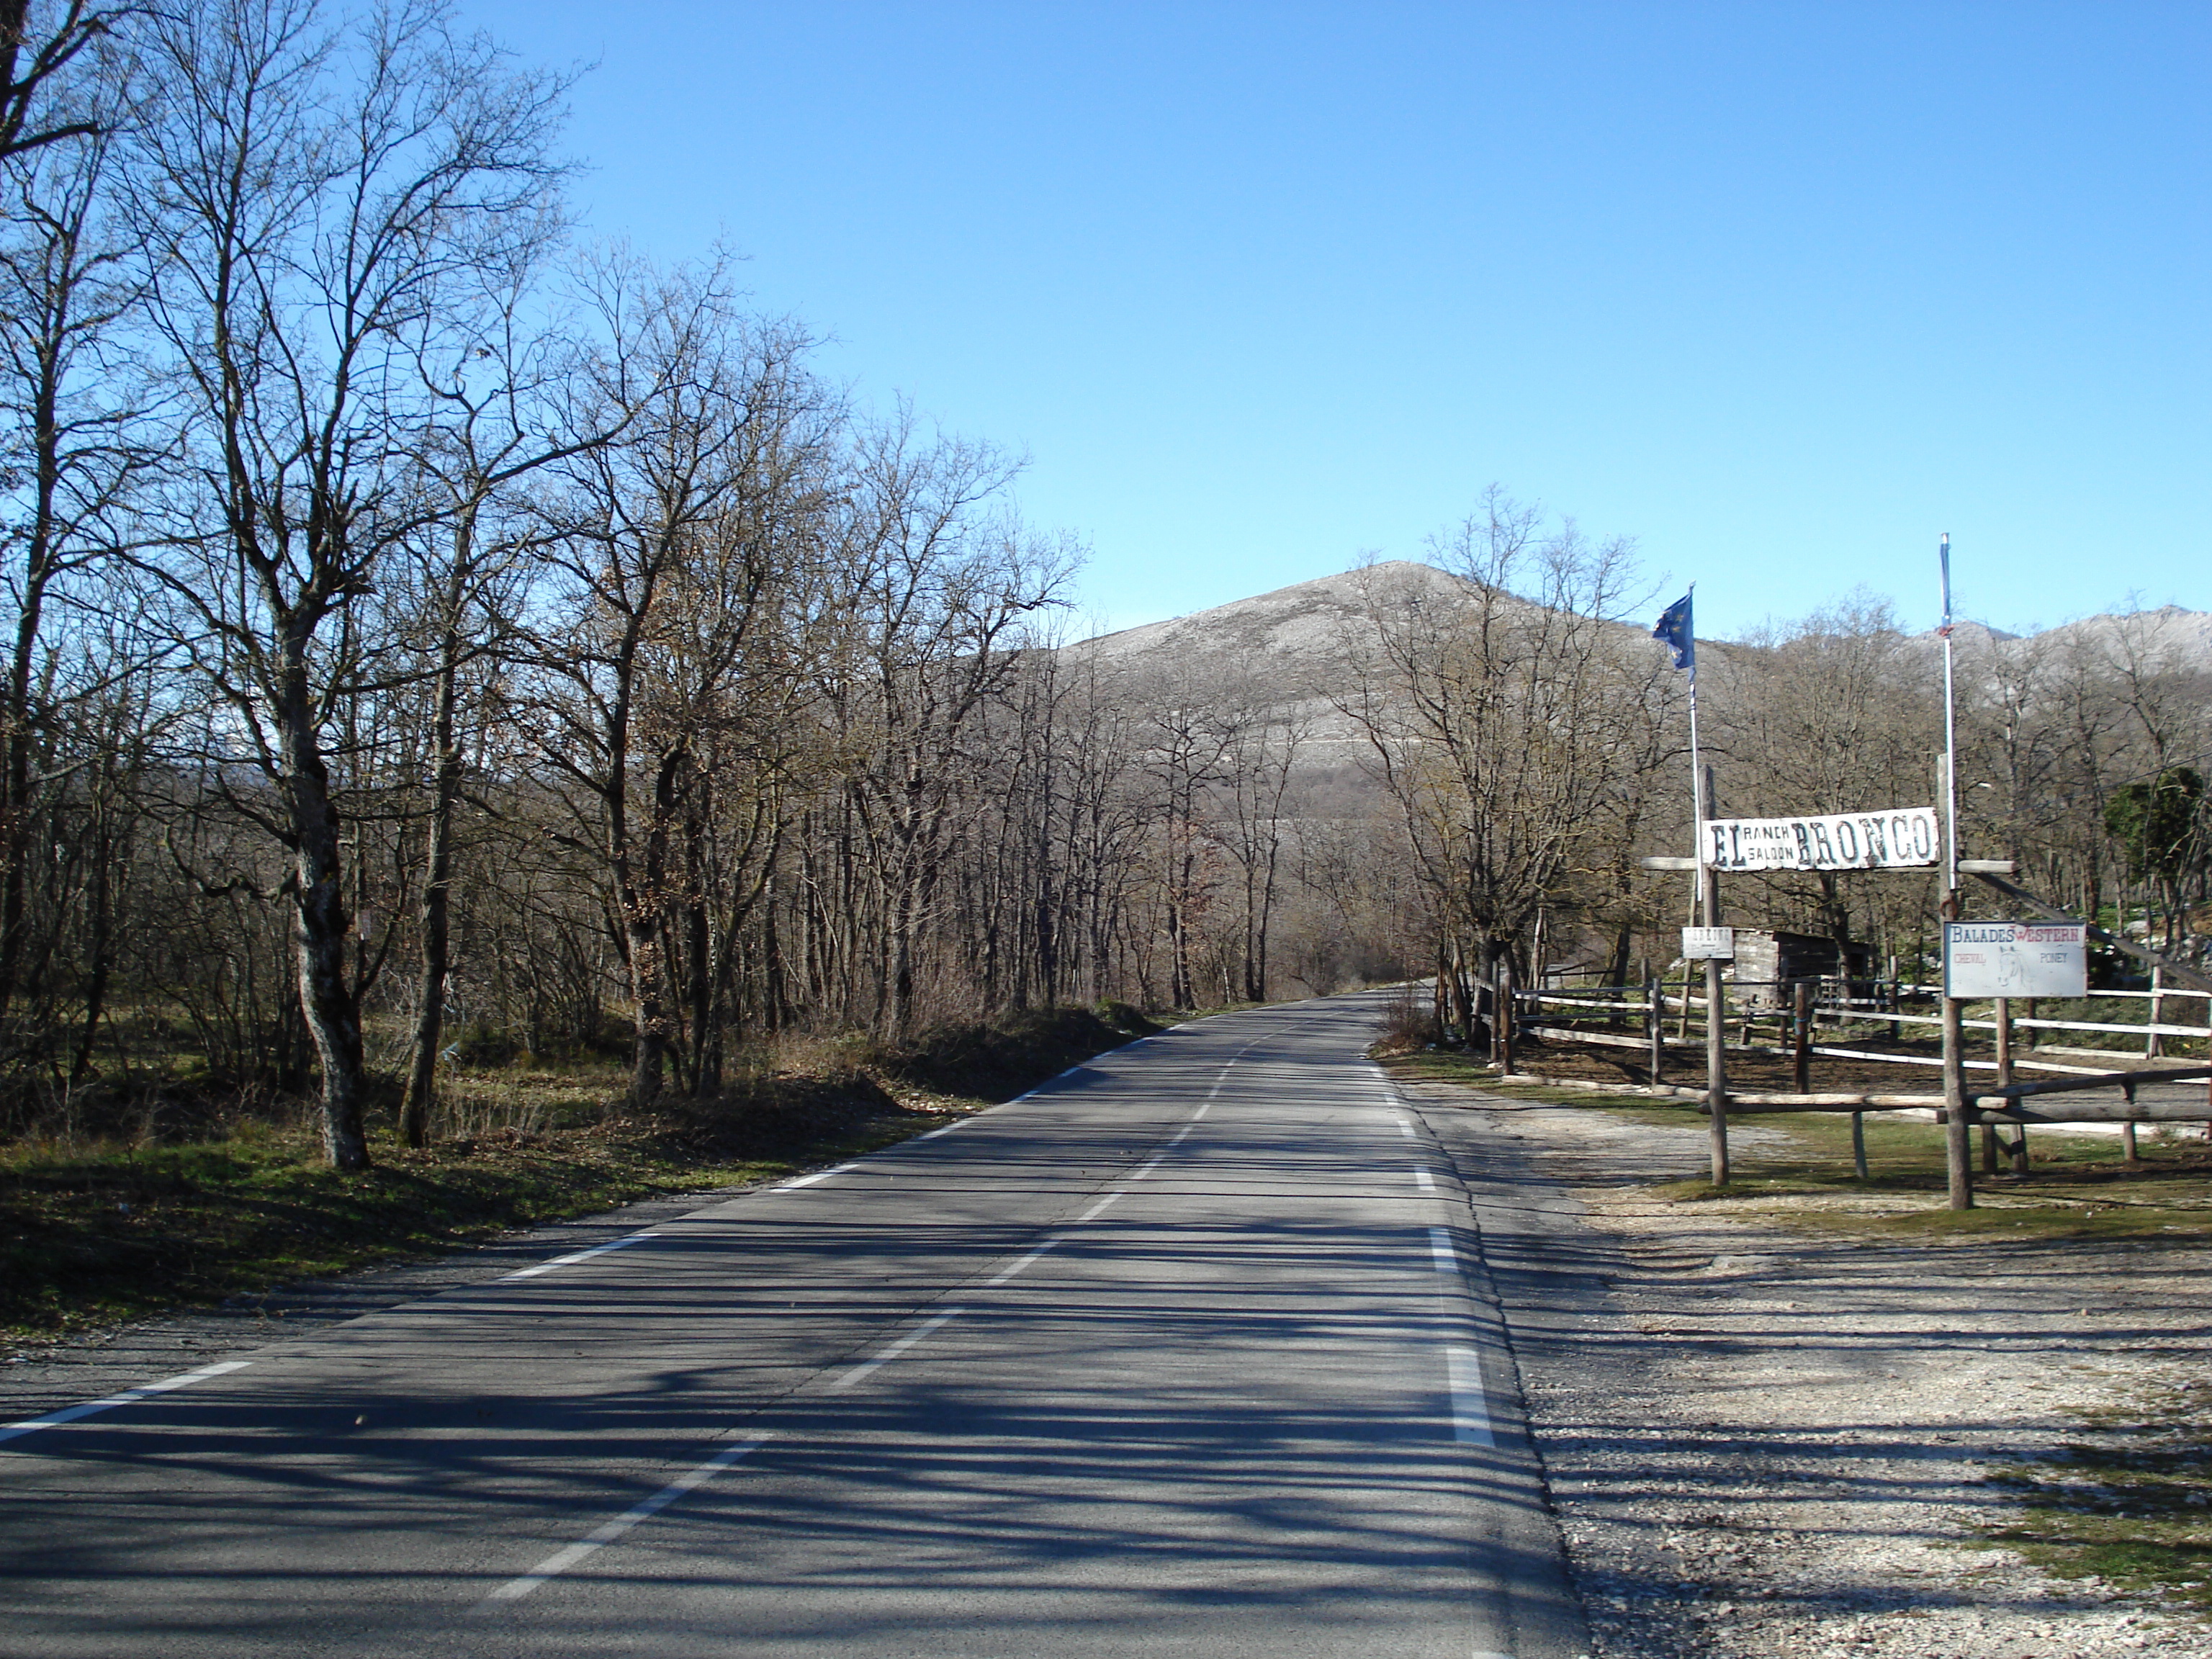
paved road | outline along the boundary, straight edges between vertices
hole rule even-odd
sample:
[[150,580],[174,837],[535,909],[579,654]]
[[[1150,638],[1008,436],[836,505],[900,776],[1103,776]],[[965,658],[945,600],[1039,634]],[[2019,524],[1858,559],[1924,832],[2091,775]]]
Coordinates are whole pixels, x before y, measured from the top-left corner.
[[1480,1212],[1429,1130],[1363,1059],[1376,1001],[1352,997],[1216,1018],[1103,1056],[1027,1098],[836,1170],[696,1209],[629,1243],[371,1315],[311,1340],[236,1354],[218,1374],[0,1441],[0,1655],[374,1655],[1119,1656],[1567,1659],[1586,1646],[1520,1416],[1518,1386],[1480,1258]]

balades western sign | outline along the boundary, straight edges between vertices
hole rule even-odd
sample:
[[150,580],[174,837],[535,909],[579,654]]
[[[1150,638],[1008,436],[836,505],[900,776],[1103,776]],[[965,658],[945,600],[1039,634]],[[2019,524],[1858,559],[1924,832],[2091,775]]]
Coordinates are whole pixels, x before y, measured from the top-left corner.
[[1762,819],[1710,820],[1699,854],[1706,866],[1717,871],[1758,872],[1917,867],[1935,865],[1940,857],[1941,839],[1936,810],[1933,806],[1875,812]]

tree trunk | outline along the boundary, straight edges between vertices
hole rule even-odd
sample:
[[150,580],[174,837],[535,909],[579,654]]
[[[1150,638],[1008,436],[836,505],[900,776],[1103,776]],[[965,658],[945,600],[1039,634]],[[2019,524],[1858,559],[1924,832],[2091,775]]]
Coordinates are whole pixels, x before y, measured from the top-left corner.
[[441,656],[433,727],[436,764],[431,817],[427,832],[417,1006],[410,1073],[401,1111],[401,1132],[406,1145],[417,1150],[428,1146],[438,1058],[442,1043],[445,994],[450,967],[450,897],[453,826],[459,793],[463,762],[456,731],[459,637],[449,630]]
[[[330,797],[328,772],[315,741],[303,662],[295,660],[277,708],[289,775],[284,781],[289,809],[296,930],[295,939],[301,1006],[321,1068],[323,1136],[325,1155],[335,1168],[358,1170],[370,1164],[364,1127],[364,1078],[359,1008],[346,972],[346,946],[350,927],[343,898],[339,819]],[[296,655],[304,658],[305,641],[301,640]]]

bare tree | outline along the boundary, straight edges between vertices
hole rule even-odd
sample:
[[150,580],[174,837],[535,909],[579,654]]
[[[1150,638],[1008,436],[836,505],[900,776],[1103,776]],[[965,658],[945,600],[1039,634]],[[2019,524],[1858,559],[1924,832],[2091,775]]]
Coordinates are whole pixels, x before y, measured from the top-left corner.
[[112,112],[74,98],[55,100],[51,94],[57,85],[72,78],[88,49],[118,22],[140,11],[137,6],[94,6],[83,0],[67,0],[57,19],[40,32],[32,27],[30,0],[0,0],[0,159],[26,155],[70,140],[104,136],[113,131]]
[[1341,704],[1363,730],[1448,931],[1468,939],[1484,972],[1509,951],[1525,954],[1539,913],[1572,908],[1576,878],[1601,861],[1611,804],[1638,750],[1624,738],[1637,720],[1632,636],[1618,619],[1641,599],[1626,542],[1589,543],[1571,523],[1547,534],[1540,514],[1492,489],[1480,512],[1431,544],[1431,559],[1453,580],[1407,581],[1377,574],[1367,585],[1363,635],[1349,642],[1361,677],[1359,693]]
[[748,673],[794,562],[815,550],[793,519],[814,512],[818,453],[836,425],[836,403],[804,368],[809,339],[792,325],[743,316],[720,268],[661,276],[618,258],[600,265],[594,291],[605,339],[570,429],[623,432],[621,441],[586,447],[563,467],[564,486],[541,553],[552,579],[535,652],[548,759],[580,788],[586,815],[578,830],[605,861],[636,1025],[630,1098],[641,1108],[658,1097],[682,1025],[681,967],[669,932],[684,908],[684,850],[708,757],[704,745]]
[[412,369],[428,341],[449,330],[455,289],[523,260],[546,229],[545,200],[557,177],[546,155],[555,118],[548,82],[509,71],[488,44],[454,39],[443,8],[404,1],[352,22],[331,23],[313,0],[220,0],[151,21],[144,33],[149,100],[137,135],[133,198],[151,253],[150,312],[189,418],[190,485],[176,492],[173,550],[143,567],[167,593],[201,676],[229,712],[224,745],[266,779],[266,798],[232,802],[286,849],[301,1005],[320,1063],[325,1152],[342,1168],[366,1164],[360,988],[349,971],[343,802],[333,787],[331,742],[348,702],[392,672],[389,642],[368,637],[362,609],[391,556],[450,504],[421,497],[409,452],[432,411]]
[[52,602],[72,577],[129,538],[122,517],[135,484],[155,459],[159,441],[143,420],[146,384],[130,365],[123,335],[139,295],[131,237],[116,224],[106,198],[113,170],[112,133],[125,102],[119,74],[88,75],[68,88],[48,84],[59,65],[41,82],[46,106],[65,126],[82,127],[79,143],[26,146],[0,169],[0,423],[1,486],[12,499],[6,539],[13,554],[8,575],[15,621],[4,687],[0,687],[0,1018],[4,1018],[16,990],[25,951],[37,727],[42,715],[33,686]]

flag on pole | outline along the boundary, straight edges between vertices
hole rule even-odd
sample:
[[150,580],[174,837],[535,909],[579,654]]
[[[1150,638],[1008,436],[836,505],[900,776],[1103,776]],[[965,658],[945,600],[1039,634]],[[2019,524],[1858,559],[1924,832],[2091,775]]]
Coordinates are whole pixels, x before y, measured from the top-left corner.
[[1937,632],[1938,637],[1948,640],[1953,636],[1954,623],[1948,559],[1950,548],[1948,533],[1943,532],[1939,545],[1939,560],[1942,590],[1942,621]]
[[1692,589],[1665,610],[1652,631],[1652,636],[1668,646],[1674,655],[1674,665],[1679,669],[1687,669],[1695,673],[1695,644],[1692,618]]

